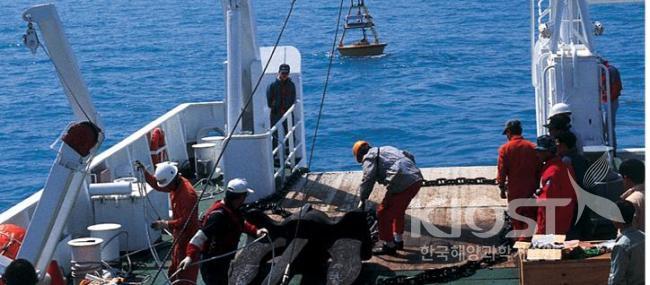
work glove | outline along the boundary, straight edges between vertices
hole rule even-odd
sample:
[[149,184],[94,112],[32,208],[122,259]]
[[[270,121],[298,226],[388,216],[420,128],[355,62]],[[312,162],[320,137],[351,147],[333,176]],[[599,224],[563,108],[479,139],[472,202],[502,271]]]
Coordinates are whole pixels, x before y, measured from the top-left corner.
[[358,203],[358,208],[364,211],[365,211],[365,208],[366,200],[360,200],[359,205]]
[[186,256],[179,264],[179,268],[183,269],[181,270],[186,270],[190,265],[192,262],[192,258],[190,256]]
[[505,199],[507,198],[507,188],[505,184],[501,184],[499,185],[500,193],[500,198]]
[[266,228],[261,228],[257,230],[256,235],[257,237],[261,237],[265,235],[268,235],[269,232],[268,231]]
[[152,228],[157,230],[168,229],[168,222],[164,220],[156,220],[158,221],[154,221],[151,225],[151,229]]
[[138,160],[137,159],[134,163],[134,165],[137,171],[138,170],[144,170],[145,168],[144,164]]

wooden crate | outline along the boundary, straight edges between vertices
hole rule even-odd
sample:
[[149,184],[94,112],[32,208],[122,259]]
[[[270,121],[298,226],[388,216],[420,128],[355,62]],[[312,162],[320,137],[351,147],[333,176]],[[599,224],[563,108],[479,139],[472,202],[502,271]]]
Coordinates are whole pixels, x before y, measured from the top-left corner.
[[539,284],[546,285],[558,285],[589,284],[587,285],[607,284],[607,281],[610,269],[610,253],[599,256],[580,260],[529,261],[520,259],[519,263],[520,275],[520,284],[531,285]]

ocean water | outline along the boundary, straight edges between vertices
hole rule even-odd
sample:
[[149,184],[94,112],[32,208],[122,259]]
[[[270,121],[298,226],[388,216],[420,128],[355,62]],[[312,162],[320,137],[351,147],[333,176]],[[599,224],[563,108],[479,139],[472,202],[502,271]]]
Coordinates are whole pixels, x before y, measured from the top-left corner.
[[[312,165],[314,171],[359,169],[351,157],[350,146],[358,139],[365,139],[376,145],[393,145],[414,152],[420,166],[495,165],[497,148],[505,140],[501,133],[502,124],[509,118],[521,118],[526,138],[534,139],[534,93],[530,77],[529,1],[504,0],[482,1],[378,1],[365,1],[376,21],[380,38],[388,44],[385,56],[370,58],[335,58]],[[225,26],[219,1],[141,1],[111,1],[56,1],[60,15],[97,109],[105,122],[107,137],[103,149],[113,145],[155,118],[181,103],[224,99]],[[0,210],[10,207],[42,187],[55,155],[49,146],[73,118],[72,113],[50,63],[41,50],[34,56],[20,43],[27,24],[21,20],[21,12],[34,1],[5,1],[0,8],[0,183]],[[624,86],[618,117],[617,131],[621,148],[642,146],[644,141],[644,8],[642,3],[592,5],[591,16],[605,25],[605,35],[596,38],[597,51],[619,67]],[[298,1],[281,45],[295,45],[303,55],[305,115],[309,144],[314,129],[328,62],[328,55],[336,25],[338,1]],[[258,43],[272,46],[291,1],[258,1],[253,1],[256,8]]]

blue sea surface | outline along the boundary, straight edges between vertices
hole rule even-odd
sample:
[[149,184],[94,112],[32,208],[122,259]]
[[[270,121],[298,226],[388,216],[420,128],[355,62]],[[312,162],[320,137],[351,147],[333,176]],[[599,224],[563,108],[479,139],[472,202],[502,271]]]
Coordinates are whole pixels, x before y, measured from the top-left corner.
[[[355,140],[364,139],[376,145],[393,145],[414,152],[420,166],[495,165],[497,147],[506,140],[501,134],[503,123],[510,118],[522,119],[525,137],[534,139],[534,93],[530,77],[529,1],[494,0],[440,1],[366,1],[375,20],[381,40],[388,43],[384,56],[369,58],[335,58],[311,168],[315,171],[353,170],[360,169],[352,158],[350,148]],[[112,1],[56,1],[61,18],[94,102],[105,123],[107,136],[103,149],[115,144],[146,124],[181,103],[222,100],[224,92],[225,26],[219,1],[170,1],[116,0]],[[5,1],[0,8],[0,145],[0,210],[10,207],[43,187],[55,155],[49,146],[74,117],[51,64],[41,50],[34,56],[20,43],[27,24],[21,20],[22,11],[35,3],[31,1]],[[644,3],[592,5],[591,16],[605,25],[605,35],[594,38],[597,51],[619,67],[624,86],[617,126],[619,147],[638,147],[644,144]],[[328,64],[328,57],[336,25],[338,1],[298,1],[280,45],[294,45],[302,52],[306,125],[309,152]],[[256,10],[259,45],[273,45],[291,1],[258,1],[253,1]]]

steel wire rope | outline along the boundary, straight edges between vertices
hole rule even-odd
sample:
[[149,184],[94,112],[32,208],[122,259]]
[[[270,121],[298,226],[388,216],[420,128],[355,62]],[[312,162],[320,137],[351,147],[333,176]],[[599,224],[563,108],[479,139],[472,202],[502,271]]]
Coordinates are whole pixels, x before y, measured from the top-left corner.
[[[283,24],[274,44],[268,60],[267,61],[251,93],[251,96],[248,97],[244,106],[241,110],[234,124],[235,127],[240,123],[245,111],[249,106],[252,101],[253,96],[259,87],[266,71],[268,68],[288,23],[289,18],[292,14],[296,0],[292,0],[290,4],[289,10],[284,20]],[[233,126],[228,135],[224,140],[222,148],[215,164],[210,172],[210,176],[214,173],[226,149],[229,144],[230,140],[236,129]],[[203,197],[203,196],[208,186],[203,186],[199,196],[190,213],[190,215],[197,211],[199,203]],[[151,283],[154,284],[161,272],[164,266],[164,262],[168,260],[173,250],[168,252],[163,260],[163,265],[159,267]],[[180,231],[184,232],[189,224],[190,219],[187,219]],[[172,248],[176,244],[177,240],[175,238],[172,244]]]
[[[321,98],[318,115],[311,146],[309,159],[307,165],[308,170],[311,166],[312,160],[319,128],[321,118],[328,86],[336,45],[338,38],[340,23],[343,7],[344,0],[341,0],[339,6],[334,37],[330,51],[327,71],[323,91]],[[301,218],[303,213],[302,208],[298,215],[298,219],[294,235],[294,242],[299,232]],[[288,281],[288,276],[290,268],[291,262],[289,262],[285,270],[283,278],[281,285]],[[293,241],[290,253],[289,258],[293,257],[296,245]],[[310,181],[308,181],[304,184],[306,184]]]
[[313,137],[312,138],[312,142],[308,164],[308,169],[310,168],[315,147],[317,137],[325,99],[329,82],[334,55],[335,51],[336,43],[338,39],[338,35],[343,5],[344,0],[341,0],[339,8],[337,20],[335,33],[330,52],[329,57],[329,61],[322,95],[321,96],[320,106]]

